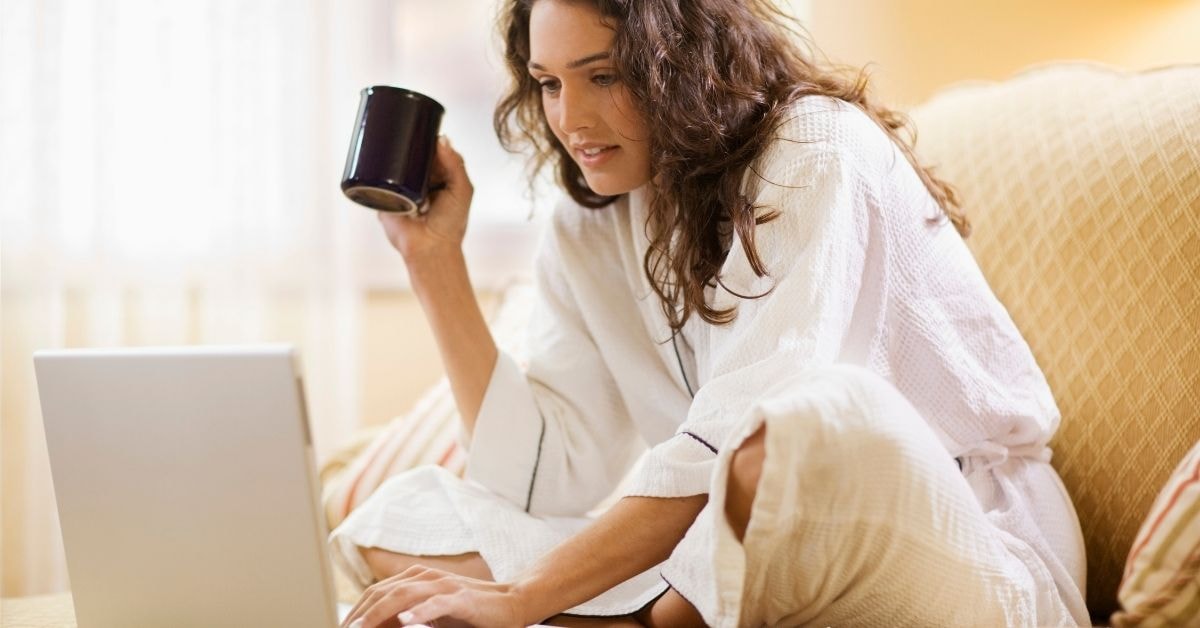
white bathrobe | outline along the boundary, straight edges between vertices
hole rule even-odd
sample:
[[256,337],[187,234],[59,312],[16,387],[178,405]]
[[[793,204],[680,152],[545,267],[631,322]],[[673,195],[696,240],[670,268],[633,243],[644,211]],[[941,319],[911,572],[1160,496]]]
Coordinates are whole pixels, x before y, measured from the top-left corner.
[[[856,107],[824,97],[804,98],[744,180],[748,198],[779,217],[756,228],[756,246],[770,276],[757,278],[737,237],[708,298],[713,308],[737,307],[735,322],[714,327],[693,316],[675,343],[643,270],[647,208],[641,189],[598,211],[563,202],[548,230],[536,265],[540,302],[530,326],[528,364],[500,354],[476,422],[465,482],[435,468],[417,469],[389,480],[332,534],[338,564],[364,585],[371,577],[356,547],[372,546],[417,556],[480,552],[496,579],[505,581],[588,523],[586,514],[621,484],[624,495],[666,497],[710,494],[709,504],[669,561],[569,611],[597,616],[633,612],[663,593],[669,582],[714,625],[825,623],[1085,623],[1082,540],[1075,514],[1049,461],[1048,444],[1060,417],[1044,377],[1004,308],[993,296],[964,243],[939,210],[911,166],[883,132]],[[729,453],[764,421],[768,427],[767,461],[745,546],[733,539],[722,514]]]

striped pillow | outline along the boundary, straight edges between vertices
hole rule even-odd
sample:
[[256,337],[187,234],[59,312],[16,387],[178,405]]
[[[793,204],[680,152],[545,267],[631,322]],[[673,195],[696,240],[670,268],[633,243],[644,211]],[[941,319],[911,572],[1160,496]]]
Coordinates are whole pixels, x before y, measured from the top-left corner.
[[[463,474],[466,462],[466,450],[458,440],[459,418],[447,379],[443,376],[430,390],[426,391],[410,412],[394,419],[384,426],[360,435],[353,444],[342,450],[350,455],[336,475],[323,481],[323,501],[329,528],[333,529],[355,508],[364,502],[385,479],[414,467],[431,464],[442,466],[459,476]],[[324,469],[331,468],[328,461]]]
[[1113,614],[1112,619],[1113,626],[1200,625],[1200,506],[1200,442],[1198,442],[1181,461],[1156,499],[1131,548],[1118,596],[1123,609]]

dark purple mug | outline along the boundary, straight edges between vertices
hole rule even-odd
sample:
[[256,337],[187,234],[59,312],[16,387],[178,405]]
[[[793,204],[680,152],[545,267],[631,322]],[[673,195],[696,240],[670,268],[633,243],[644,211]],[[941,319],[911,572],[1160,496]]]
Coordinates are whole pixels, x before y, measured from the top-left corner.
[[392,86],[372,86],[362,89],[360,105],[345,165],[341,187],[346,196],[356,203],[378,210],[408,214],[423,212],[429,189],[429,178],[436,151],[440,122],[445,110],[438,102],[420,93]]

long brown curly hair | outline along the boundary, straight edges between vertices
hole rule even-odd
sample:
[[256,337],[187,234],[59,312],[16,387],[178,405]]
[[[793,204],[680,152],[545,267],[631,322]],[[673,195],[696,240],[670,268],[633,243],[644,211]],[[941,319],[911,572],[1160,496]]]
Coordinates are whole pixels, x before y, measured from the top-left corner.
[[[650,162],[655,178],[646,231],[651,243],[642,264],[672,329],[678,332],[694,312],[713,325],[733,321],[736,308],[714,309],[704,301],[705,287],[719,284],[731,229],[742,243],[753,271],[761,278],[767,274],[755,245],[755,227],[777,217],[777,211],[762,213],[745,195],[740,183],[756,157],[771,143],[794,101],[808,95],[830,96],[858,106],[872,118],[902,150],[946,216],[965,238],[970,229],[952,187],[919,164],[912,149],[916,137],[906,116],[876,103],[869,94],[865,70],[852,71],[814,60],[815,52],[800,26],[768,0],[591,0],[615,33],[610,57],[650,131]],[[494,111],[494,127],[501,144],[512,153],[532,147],[531,175],[552,162],[561,185],[580,206],[603,209],[616,199],[590,190],[577,163],[557,140],[543,114],[539,84],[527,73],[530,53],[530,16],[535,0],[506,0],[499,22],[512,83]]]

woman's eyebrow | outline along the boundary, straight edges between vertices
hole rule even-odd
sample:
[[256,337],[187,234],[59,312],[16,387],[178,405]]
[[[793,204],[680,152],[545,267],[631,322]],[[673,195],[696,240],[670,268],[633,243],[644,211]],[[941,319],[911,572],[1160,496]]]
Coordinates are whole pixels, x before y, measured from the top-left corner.
[[[607,59],[610,57],[609,52],[601,52],[586,56],[570,62],[566,64],[566,69],[575,69],[596,61]],[[546,71],[545,67],[531,60],[528,64],[529,68],[542,71]]]

